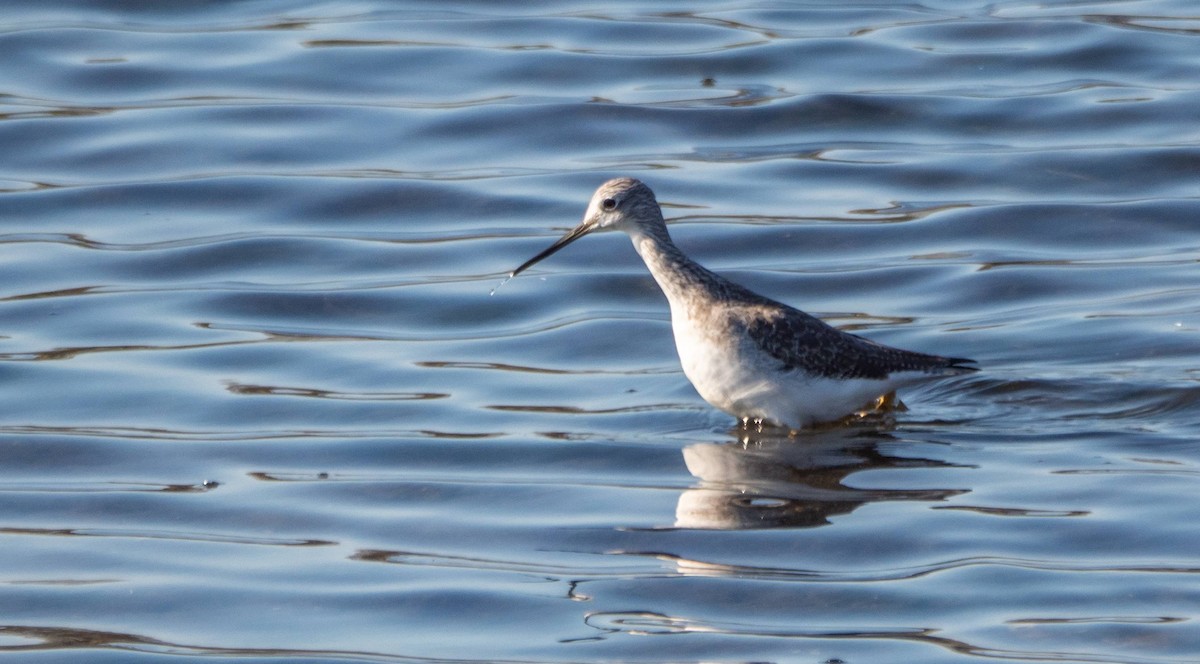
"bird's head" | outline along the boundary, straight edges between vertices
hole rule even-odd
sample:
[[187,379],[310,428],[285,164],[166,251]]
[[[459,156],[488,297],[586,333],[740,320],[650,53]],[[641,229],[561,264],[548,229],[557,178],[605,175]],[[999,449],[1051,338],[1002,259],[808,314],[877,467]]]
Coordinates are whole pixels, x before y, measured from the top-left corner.
[[595,231],[614,229],[631,233],[646,232],[658,226],[664,226],[661,210],[652,191],[644,183],[632,178],[616,178],[608,181],[601,185],[593,195],[581,223],[550,246],[511,272],[509,278],[513,277],[583,236]]

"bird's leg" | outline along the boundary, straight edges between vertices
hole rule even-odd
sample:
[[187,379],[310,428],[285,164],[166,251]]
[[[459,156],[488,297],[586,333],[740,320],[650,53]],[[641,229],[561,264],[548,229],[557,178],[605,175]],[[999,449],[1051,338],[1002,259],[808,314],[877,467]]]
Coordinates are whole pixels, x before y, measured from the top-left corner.
[[861,410],[855,414],[860,418],[872,413],[903,412],[908,410],[906,405],[898,399],[895,390],[878,397],[868,404]]
[[747,416],[741,418],[741,426],[744,430],[751,431],[758,433],[762,433],[764,430],[765,422],[763,418],[752,418]]

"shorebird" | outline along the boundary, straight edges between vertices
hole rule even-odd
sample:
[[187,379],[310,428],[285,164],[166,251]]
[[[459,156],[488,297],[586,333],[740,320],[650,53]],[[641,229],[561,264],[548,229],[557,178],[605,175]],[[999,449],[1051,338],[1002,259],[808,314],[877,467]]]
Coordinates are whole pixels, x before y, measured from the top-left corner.
[[616,229],[626,233],[669,302],[674,337],[682,369],[701,397],[716,408],[741,419],[744,425],[780,425],[797,431],[819,423],[837,421],[889,398],[897,388],[928,378],[976,371],[973,360],[920,353],[894,348],[837,329],[804,312],[755,293],[704,268],[682,252],[671,239],[659,205],[651,189],[634,178],[616,178],[602,184],[593,195],[581,223],[543,251],[510,272],[509,279],[593,231]]

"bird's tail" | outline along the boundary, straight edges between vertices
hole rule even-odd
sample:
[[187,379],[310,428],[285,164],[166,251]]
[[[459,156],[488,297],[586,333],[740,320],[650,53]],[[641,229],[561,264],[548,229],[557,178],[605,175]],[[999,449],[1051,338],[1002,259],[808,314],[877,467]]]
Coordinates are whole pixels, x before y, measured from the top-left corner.
[[964,358],[946,357],[943,364],[938,372],[947,375],[956,375],[976,372],[980,370],[975,360]]

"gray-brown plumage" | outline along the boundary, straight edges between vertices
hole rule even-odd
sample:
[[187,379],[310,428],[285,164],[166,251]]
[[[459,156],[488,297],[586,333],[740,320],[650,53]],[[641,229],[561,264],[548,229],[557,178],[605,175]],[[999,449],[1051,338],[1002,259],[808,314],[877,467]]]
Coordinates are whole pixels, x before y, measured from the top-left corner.
[[632,178],[618,178],[604,183],[593,196],[582,223],[552,245],[513,271],[510,278],[591,231],[614,228],[626,232],[669,301],[676,344],[685,373],[701,395],[712,405],[744,420],[763,420],[797,429],[819,422],[835,420],[855,412],[869,402],[917,379],[975,371],[972,360],[919,353],[889,347],[832,327],[809,314],[757,294],[710,271],[690,259],[672,242],[653,192],[644,184]]

